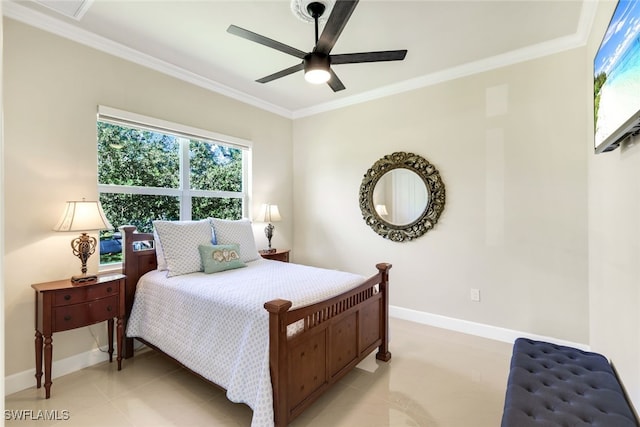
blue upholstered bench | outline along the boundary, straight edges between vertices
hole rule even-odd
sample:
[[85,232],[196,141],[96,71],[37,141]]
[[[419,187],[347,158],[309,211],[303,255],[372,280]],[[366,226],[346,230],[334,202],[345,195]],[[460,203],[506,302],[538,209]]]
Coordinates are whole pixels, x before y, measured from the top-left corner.
[[597,426],[602,427],[639,427],[634,413],[613,369],[606,358],[599,354],[540,341],[518,338],[514,344],[501,427],[538,427],[542,426],[567,427]]

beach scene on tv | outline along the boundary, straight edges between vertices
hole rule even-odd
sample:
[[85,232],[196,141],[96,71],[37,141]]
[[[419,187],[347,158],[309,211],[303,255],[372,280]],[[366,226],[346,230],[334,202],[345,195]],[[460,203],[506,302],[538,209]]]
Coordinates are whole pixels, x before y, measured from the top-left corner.
[[620,1],[618,4],[594,61],[594,93],[595,147],[597,147],[636,113],[640,112],[640,1]]

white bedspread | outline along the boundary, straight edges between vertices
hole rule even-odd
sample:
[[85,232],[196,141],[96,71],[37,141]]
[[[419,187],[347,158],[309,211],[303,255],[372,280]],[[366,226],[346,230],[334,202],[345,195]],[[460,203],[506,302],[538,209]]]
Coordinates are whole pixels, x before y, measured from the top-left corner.
[[279,298],[293,301],[293,308],[312,304],[352,288],[364,281],[364,277],[349,273],[261,259],[249,263],[243,268],[212,274],[196,273],[168,278],[165,271],[154,270],[144,275],[138,283],[133,308],[128,322],[127,336],[143,338],[207,379],[225,388],[229,400],[246,404],[253,409],[252,426],[273,426],[273,399],[269,368],[268,329],[268,313],[263,306],[265,302]]

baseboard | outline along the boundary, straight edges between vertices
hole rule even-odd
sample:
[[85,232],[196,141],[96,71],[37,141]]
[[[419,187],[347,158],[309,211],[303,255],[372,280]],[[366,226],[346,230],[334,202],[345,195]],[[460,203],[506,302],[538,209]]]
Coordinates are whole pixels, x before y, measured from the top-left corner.
[[[75,355],[67,358],[52,362],[52,379],[68,374],[92,365],[103,362],[108,360],[108,353],[104,352],[97,348],[93,350]],[[34,368],[14,374],[5,377],[5,381],[4,388],[5,396],[28,388],[36,385],[35,374],[35,368]],[[41,381],[44,383],[44,374]],[[117,353],[114,352],[114,360]]]
[[[396,318],[436,327],[504,342],[513,343],[517,337],[522,337],[564,345],[586,350],[590,349],[589,345],[562,340],[552,337],[543,336],[515,330],[488,325],[410,309],[394,306],[389,306],[390,316]],[[96,348],[96,349],[53,362],[52,373],[54,379],[98,363],[108,360],[108,354]],[[35,386],[35,369],[31,369],[5,377],[4,396]]]
[[454,331],[482,337],[503,342],[513,343],[517,337],[524,337],[535,340],[551,342],[560,345],[569,346],[588,351],[591,347],[585,344],[572,342],[551,337],[534,334],[490,325],[463,320],[435,314],[394,306],[389,306],[389,312],[390,316],[396,318]]

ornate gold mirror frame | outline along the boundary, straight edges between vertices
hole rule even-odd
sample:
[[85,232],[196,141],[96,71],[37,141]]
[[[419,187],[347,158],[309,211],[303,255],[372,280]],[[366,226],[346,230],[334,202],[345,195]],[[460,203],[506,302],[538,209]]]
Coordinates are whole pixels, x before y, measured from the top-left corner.
[[[438,170],[423,157],[414,153],[402,152],[395,152],[378,160],[365,174],[360,189],[359,203],[364,220],[375,232],[383,237],[396,242],[403,242],[418,238],[434,227],[443,211],[445,203],[445,187]],[[422,202],[417,210],[422,211],[411,222],[398,224],[381,218],[388,215],[386,206],[378,204],[374,200],[374,191],[381,178],[395,169],[406,169],[415,173],[424,184],[426,192],[426,202]]]

